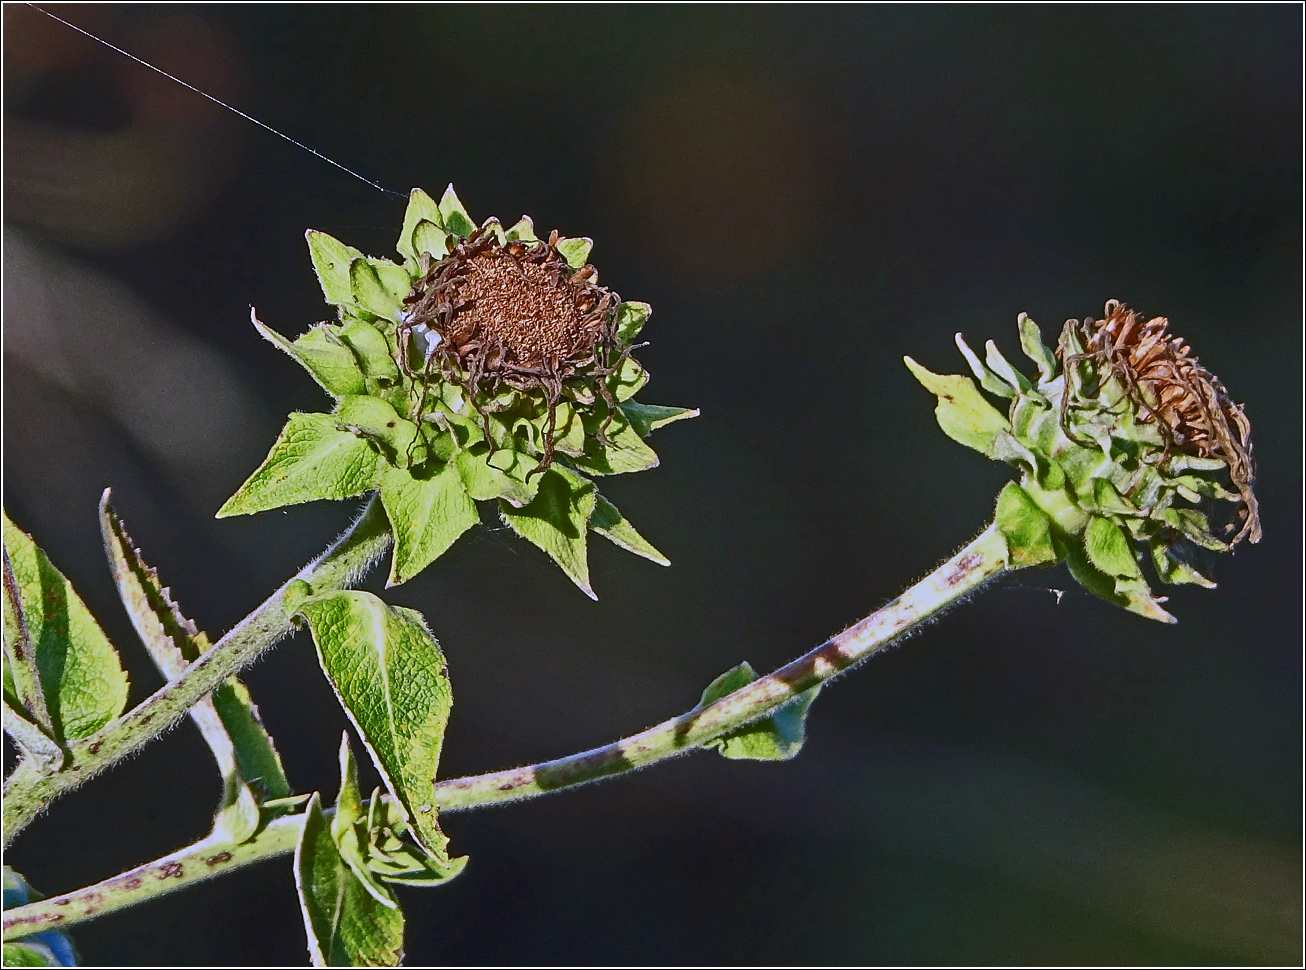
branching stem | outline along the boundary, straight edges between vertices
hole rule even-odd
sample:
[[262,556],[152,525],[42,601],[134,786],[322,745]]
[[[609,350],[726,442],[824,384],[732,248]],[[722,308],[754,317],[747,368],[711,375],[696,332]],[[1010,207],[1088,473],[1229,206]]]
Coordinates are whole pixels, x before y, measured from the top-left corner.
[[[1004,571],[1008,550],[1000,533],[991,525],[958,553],[896,599],[797,660],[707,706],[693,710],[612,744],[559,759],[514,769],[442,781],[435,785],[435,798],[442,811],[453,811],[529,798],[622,773],[693,750],[712,739],[762,717],[811,688],[824,683],[866,659]],[[15,908],[4,913],[3,938],[7,940],[83,921],[253,862],[293,852],[303,818],[302,814],[276,819],[250,841],[240,845],[204,841],[100,883],[60,896]],[[374,549],[369,562],[386,549],[384,539],[357,535],[375,511],[371,506],[353,530],[318,563],[319,567],[351,538],[362,548]],[[275,605],[280,614],[279,590],[253,617]],[[205,656],[210,656],[243,627],[238,627]],[[314,585],[327,587],[320,575]],[[299,578],[310,579],[308,567]],[[188,669],[192,673],[203,657]]]
[[5,781],[3,800],[3,842],[6,846],[57,797],[76,788],[171,728],[194,704],[253,661],[291,629],[291,622],[283,605],[287,588],[294,581],[305,581],[316,591],[345,588],[355,583],[388,548],[392,539],[382,504],[374,497],[350,529],[317,559],[303,568],[200,657],[148,698],[89,737],[70,744],[62,770],[44,773],[31,757],[23,760]]

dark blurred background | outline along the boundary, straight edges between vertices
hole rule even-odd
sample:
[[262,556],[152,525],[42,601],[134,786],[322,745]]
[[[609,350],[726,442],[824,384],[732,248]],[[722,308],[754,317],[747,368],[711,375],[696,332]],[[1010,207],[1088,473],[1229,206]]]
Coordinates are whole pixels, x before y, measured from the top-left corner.
[[[663,467],[604,487],[675,566],[664,570],[595,541],[593,604],[535,549],[492,527],[473,532],[420,578],[388,595],[424,613],[448,653],[457,697],[441,773],[454,776],[559,756],[633,732],[692,705],[711,678],[744,659],[769,671],[887,600],[982,527],[1007,470],[946,440],[900,357],[959,372],[953,332],[1016,352],[1016,313],[1029,311],[1051,340],[1064,318],[1098,313],[1110,297],[1168,317],[1254,420],[1265,541],[1218,563],[1219,590],[1173,589],[1174,627],[1151,624],[1083,594],[1061,569],[1017,574],[825,691],[812,712],[807,748],[790,764],[730,763],[705,753],[585,790],[444,819],[467,873],[442,890],[403,892],[411,964],[1295,963],[1301,959],[1302,705],[1302,14],[1299,6],[814,7],[302,6],[59,6],[56,11],[397,191],[454,183],[474,217],[533,215],[538,228],[594,237],[604,283],[655,308],[641,357],[654,376],[643,400],[702,408],[702,418],[656,435]],[[99,546],[94,504],[104,486],[187,612],[216,635],[346,526],[358,503],[322,504],[215,523],[212,513],[262,458],[287,410],[326,406],[312,382],[249,327],[249,310],[290,335],[327,316],[301,236],[312,226],[377,255],[391,255],[404,205],[23,6],[4,6],[4,481],[7,509],[71,578],[125,654],[137,701],[160,684],[116,601]],[[64,892],[171,850],[205,833],[220,783],[191,725],[56,805],[6,856],[43,892]],[[88,963],[293,965],[306,959],[290,867],[283,859],[76,929]],[[302,636],[246,672],[295,785],[334,795],[341,715]]]

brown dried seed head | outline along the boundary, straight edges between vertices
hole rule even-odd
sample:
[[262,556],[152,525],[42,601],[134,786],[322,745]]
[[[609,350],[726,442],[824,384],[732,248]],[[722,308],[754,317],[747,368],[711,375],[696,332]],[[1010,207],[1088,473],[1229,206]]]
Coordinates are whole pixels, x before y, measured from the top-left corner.
[[1156,421],[1167,441],[1167,450],[1223,460],[1242,501],[1242,525],[1230,545],[1247,538],[1252,542],[1259,541],[1261,533],[1256,500],[1252,491],[1255,469],[1249,422],[1242,407],[1232,400],[1219,379],[1200,365],[1183,339],[1168,333],[1168,320],[1162,316],[1144,320],[1141,315],[1115,300],[1106,303],[1104,320],[1087,319],[1079,329],[1089,357],[1108,364],[1140,410],[1143,421]]

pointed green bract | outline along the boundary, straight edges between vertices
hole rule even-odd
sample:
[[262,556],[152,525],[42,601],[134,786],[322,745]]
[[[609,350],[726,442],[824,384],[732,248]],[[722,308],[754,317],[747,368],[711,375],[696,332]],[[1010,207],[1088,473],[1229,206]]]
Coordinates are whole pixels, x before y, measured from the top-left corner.
[[635,301],[624,301],[617,310],[617,333],[625,343],[632,343],[651,315],[651,307],[646,303]]
[[[4,546],[19,595],[30,650],[34,657],[54,739],[61,744],[90,736],[122,712],[127,699],[128,681],[114,648],[66,578],[53,565],[28,535],[3,516]],[[17,670],[17,664],[10,658],[11,674]],[[13,649],[6,637],[6,649]]]
[[[766,717],[708,741],[703,746],[714,748],[724,757],[734,760],[789,760],[798,754],[804,744],[806,715],[820,690],[819,686],[804,692]],[[703,692],[698,707],[704,707],[757,680],[759,675],[746,660],[715,679]]]
[[635,430],[620,408],[605,432],[608,442],[604,445],[598,438],[597,431],[603,424],[598,418],[590,419],[596,432],[587,437],[584,454],[573,459],[573,464],[581,470],[600,475],[610,475],[642,471],[655,467],[660,463],[658,457]]
[[401,803],[417,840],[431,855],[447,864],[446,840],[436,821],[433,787],[452,696],[443,654],[418,612],[390,606],[373,594],[359,591],[342,591],[310,596],[298,602],[297,610],[309,621],[321,665],[351,721],[356,727],[392,795]]
[[437,202],[420,188],[413,188],[410,193],[402,227],[396,249],[403,255],[414,260],[418,259],[423,252],[430,252],[423,249],[416,237],[418,226],[423,222],[435,229],[439,230],[443,224],[443,219]]
[[403,286],[399,293],[394,293],[383,282],[375,265],[367,258],[356,258],[350,264],[349,275],[352,303],[359,308],[378,317],[397,322],[399,317],[401,300],[411,286],[411,280],[404,273]]
[[439,210],[443,220],[444,227],[450,232],[463,237],[470,235],[476,228],[475,224],[459,199],[451,182],[439,202]]
[[528,477],[536,463],[527,456],[507,449],[500,449],[491,455],[485,446],[471,450],[461,451],[453,461],[466,493],[477,501],[501,498],[515,507],[522,507],[533,501],[539,490],[540,475]]
[[386,460],[381,466],[407,468],[413,464],[420,464],[426,457],[426,442],[419,437],[417,426],[399,415],[389,403],[377,397],[359,395],[340,398],[334,413],[336,423],[347,427],[350,431],[376,443],[384,454]]
[[314,268],[327,302],[336,305],[349,305],[354,300],[350,279],[350,266],[353,260],[363,258],[362,253],[325,233],[309,229],[306,235]]
[[290,417],[280,436],[261,465],[217,513],[218,517],[251,513],[322,499],[344,499],[362,494],[373,488],[379,455],[368,440],[338,427],[336,417],[327,414],[294,412]]
[[585,265],[593,246],[593,239],[586,237],[560,239],[557,246],[558,251],[573,269],[579,269]]
[[314,794],[309,802],[294,859],[295,879],[308,942],[309,955],[313,966],[398,966],[402,960],[404,920],[397,904],[383,905],[342,857],[322,810],[319,795]]
[[598,599],[590,584],[586,545],[588,525],[596,503],[594,484],[555,465],[538,477],[540,482],[537,497],[520,510],[501,501],[500,508],[504,522],[516,532],[549,555],[576,585],[592,599]]
[[906,356],[904,361],[918,381],[938,398],[936,417],[943,432],[957,442],[989,456],[993,456],[994,442],[998,433],[1009,428],[1008,420],[983,398],[971,379],[956,375],[939,375],[928,370]]
[[1008,562],[1014,568],[1053,562],[1057,557],[1052,538],[1052,520],[1018,484],[1008,483],[999,494],[994,522],[1006,541],[1009,555]]
[[661,565],[670,566],[670,561],[640,534],[635,529],[608,500],[596,492],[594,509],[589,521],[589,528],[624,549]]
[[325,324],[315,327],[291,342],[256,319],[251,318],[260,335],[300,364],[326,392],[334,397],[364,393],[366,389],[364,376],[352,351],[338,336],[338,329]]
[[419,477],[410,469],[387,467],[382,471],[379,481],[381,498],[394,533],[396,545],[387,586],[405,583],[441,555],[467,530],[479,521],[475,503],[465,490],[456,465],[450,461]]

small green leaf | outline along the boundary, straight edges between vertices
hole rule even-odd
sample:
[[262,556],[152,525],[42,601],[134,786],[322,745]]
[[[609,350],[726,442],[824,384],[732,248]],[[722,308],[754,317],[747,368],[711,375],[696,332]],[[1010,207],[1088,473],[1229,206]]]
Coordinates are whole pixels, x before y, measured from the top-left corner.
[[507,240],[518,240],[526,242],[535,242],[539,241],[534,229],[533,222],[528,216],[523,215],[520,220],[507,230],[506,234]]
[[[365,257],[360,257],[353,260],[349,267],[349,273],[352,301],[358,307],[374,315],[397,323],[401,310],[401,300],[404,293],[396,294],[384,284],[375,265]],[[403,277],[407,283],[406,273]]]
[[556,404],[556,425],[554,433],[554,449],[563,454],[578,457],[584,454],[585,440],[585,429],[581,415],[568,401],[562,400]]
[[[30,538],[3,515],[3,544],[11,567],[49,718],[53,738],[60,744],[92,735],[121,713],[127,700],[128,681],[115,650],[66,578],[51,563]],[[11,672],[18,669],[11,656]],[[6,649],[13,649],[7,637]]]
[[1161,541],[1154,541],[1150,546],[1151,556],[1159,577],[1166,583],[1196,585],[1206,588],[1215,588],[1217,584],[1202,574],[1190,564],[1178,558],[1169,544]]
[[319,594],[300,601],[299,609],[309,622],[321,665],[346,712],[360,734],[389,791],[399,801],[419,843],[436,858],[447,864],[446,840],[436,821],[433,786],[452,697],[443,654],[419,613],[389,605],[370,592],[344,591]]
[[455,235],[465,238],[475,231],[476,225],[459,199],[451,182],[447,188],[439,203],[439,208],[443,221],[444,228]]
[[1008,563],[1011,568],[1019,568],[1052,562],[1057,559],[1051,533],[1051,520],[1028,494],[1017,483],[1009,482],[1000,492],[996,505],[995,525],[1003,535],[1008,548]]
[[581,469],[597,475],[611,475],[637,472],[656,467],[659,463],[658,456],[635,430],[620,408],[605,432],[609,443],[605,446],[596,436],[603,423],[599,415],[587,416],[586,423],[587,437],[583,456],[572,458],[572,464]]
[[[19,942],[5,942],[0,962],[3,966],[62,967],[74,967],[78,965],[78,956],[69,936],[63,932],[50,930],[23,937]],[[33,889],[21,875],[8,866],[3,866],[3,892],[2,909],[7,910],[44,899],[44,895]]]
[[593,247],[593,239],[585,237],[565,238],[559,240],[556,247],[559,253],[573,269],[578,270],[584,266]]
[[309,802],[294,859],[296,882],[312,966],[399,966],[403,955],[404,918],[396,903],[386,906],[378,902],[368,887],[343,860],[321,808],[320,795],[314,794]]
[[629,400],[618,405],[619,409],[628,420],[631,426],[641,438],[646,438],[653,431],[677,421],[698,417],[701,411],[693,409],[644,404]]
[[483,445],[462,451],[454,457],[454,463],[467,494],[477,501],[502,498],[515,507],[524,507],[538,495],[540,476],[527,477],[538,462],[528,456],[506,449],[499,449],[489,456],[487,447]]
[[342,737],[340,753],[341,782],[334,815],[331,821],[331,832],[341,856],[363,886],[376,901],[387,908],[396,908],[397,904],[391,891],[380,883],[369,867],[368,858],[370,846],[359,830],[364,817],[357,781],[357,771],[346,731]]
[[[706,742],[703,746],[715,748],[724,757],[734,760],[789,760],[798,754],[804,744],[806,715],[820,689],[819,685],[803,693],[765,717]],[[714,680],[704,691],[698,707],[704,707],[758,679],[758,675],[746,660]]]
[[670,566],[670,561],[640,534],[634,528],[608,500],[596,492],[596,504],[589,521],[590,529],[608,539],[618,546],[661,565]]
[[0,545],[3,573],[3,684],[5,705],[23,713],[23,720],[30,719],[45,735],[53,735],[52,722],[41,681],[41,677],[20,591],[7,548]]
[[989,369],[1004,381],[1018,390],[1021,394],[1038,401],[1045,402],[1043,396],[1033,388],[1033,384],[1008,361],[1001,353],[994,342],[990,339],[986,344],[986,363]]
[[468,529],[479,522],[475,501],[467,494],[455,463],[450,461],[433,471],[424,471],[421,478],[414,474],[415,470],[386,466],[379,478],[380,495],[395,536],[395,550],[387,586],[394,586],[408,581],[441,555]]
[[[1177,622],[1160,604],[1164,601],[1153,596],[1142,578],[1112,575],[1103,571],[1091,562],[1086,550],[1083,537],[1055,533],[1054,540],[1059,558],[1065,562],[1074,578],[1092,593],[1103,599],[1150,619],[1171,623]],[[1110,545],[1114,540],[1108,540],[1101,545]]]
[[284,506],[322,499],[337,500],[362,494],[373,487],[379,455],[367,440],[337,427],[338,419],[330,414],[294,412],[262,464],[217,513],[217,517],[254,513]]
[[448,243],[450,235],[430,221],[423,220],[417,224],[413,234],[413,247],[419,254],[429,254],[437,260],[445,257],[449,251]]
[[364,257],[361,252],[322,232],[309,230],[306,235],[312,261],[326,300],[330,304],[341,306],[353,303],[354,299],[350,278],[350,266],[353,260]]
[[[416,261],[423,252],[435,252],[424,247],[417,237],[418,228],[423,221],[443,237],[441,229],[443,222],[438,203],[420,188],[412,188],[401,231],[396,248],[401,254]],[[438,254],[442,256],[444,252],[442,248]]]
[[358,365],[365,377],[377,378],[389,381],[398,380],[399,371],[386,338],[374,325],[358,319],[349,319],[340,332],[340,339],[353,351]]
[[1057,363],[1054,353],[1043,343],[1038,325],[1023,312],[1017,317],[1022,350],[1029,359],[1037,365],[1041,380],[1045,382],[1051,380],[1057,371]]
[[316,326],[291,342],[259,321],[251,308],[251,320],[260,335],[300,364],[321,387],[334,397],[365,392],[366,387],[363,374],[351,349],[342,342],[334,327],[324,324]]
[[637,301],[621,302],[618,309],[616,319],[616,330],[621,344],[630,345],[643,328],[651,314],[651,308],[649,304]]
[[387,461],[392,465],[403,467],[423,461],[426,456],[425,442],[419,436],[417,426],[399,415],[390,404],[378,398],[366,395],[342,397],[333,412],[337,423],[377,443],[385,454]]
[[998,433],[1010,429],[1007,419],[983,398],[971,379],[958,375],[939,375],[927,370],[909,357],[904,357],[905,363],[919,382],[937,396],[936,417],[941,428],[949,438],[991,457],[995,457],[994,444]]
[[586,544],[588,524],[596,502],[594,484],[555,464],[539,476],[538,493],[533,501],[519,510],[504,502],[499,503],[504,523],[550,556],[576,585],[592,599],[597,599],[589,580]]
[[1129,540],[1121,528],[1112,520],[1099,516],[1093,516],[1085,530],[1084,541],[1087,558],[1097,569],[1111,576],[1134,578],[1142,577]]
[[648,382],[649,376],[642,366],[632,358],[628,357],[621,362],[615,375],[609,379],[609,388],[616,401],[623,402],[632,397]]

